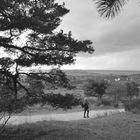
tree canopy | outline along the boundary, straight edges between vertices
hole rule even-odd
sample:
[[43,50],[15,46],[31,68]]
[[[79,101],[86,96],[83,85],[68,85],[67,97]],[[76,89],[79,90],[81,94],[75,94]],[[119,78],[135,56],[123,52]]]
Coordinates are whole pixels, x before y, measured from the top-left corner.
[[[73,38],[71,32],[66,33],[62,30],[60,31],[56,31],[56,28],[61,24],[62,18],[65,15],[69,12],[64,3],[63,4],[59,4],[53,0],[1,0],[0,3],[0,48],[3,53],[0,57],[0,73],[4,78],[4,84],[8,83],[9,88],[14,96],[14,100],[18,100],[19,96],[18,95],[18,88],[22,88],[26,93],[27,98],[32,95],[29,92],[27,87],[19,80],[21,75],[31,76],[36,75],[37,78],[41,78],[45,80],[57,84],[57,82],[53,79],[60,80],[64,79],[58,77],[65,77],[59,69],[55,69],[55,71],[41,73],[41,72],[22,71],[24,67],[32,68],[32,66],[38,66],[42,65],[59,67],[63,65],[69,64],[73,64],[75,62],[75,58],[77,53],[84,52],[92,54],[94,51],[91,40],[86,40],[80,41]],[[66,80],[63,80],[64,84]]]
[[129,98],[131,100],[133,96],[138,96],[139,94],[139,84],[133,81],[129,82],[126,83],[127,95]]
[[90,96],[98,97],[98,99],[100,102],[102,97],[106,92],[106,90],[109,85],[108,82],[103,79],[101,80],[94,80],[90,79],[86,85],[85,84],[85,88],[84,91],[85,95]]

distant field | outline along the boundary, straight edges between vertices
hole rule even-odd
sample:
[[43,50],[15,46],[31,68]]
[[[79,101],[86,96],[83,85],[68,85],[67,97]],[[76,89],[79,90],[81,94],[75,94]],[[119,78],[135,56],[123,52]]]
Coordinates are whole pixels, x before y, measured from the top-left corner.
[[116,75],[129,75],[136,74],[140,74],[140,71],[132,71],[118,70],[65,70],[65,72],[69,75],[77,76],[78,75],[92,75],[90,74],[95,75],[107,75],[111,74]]

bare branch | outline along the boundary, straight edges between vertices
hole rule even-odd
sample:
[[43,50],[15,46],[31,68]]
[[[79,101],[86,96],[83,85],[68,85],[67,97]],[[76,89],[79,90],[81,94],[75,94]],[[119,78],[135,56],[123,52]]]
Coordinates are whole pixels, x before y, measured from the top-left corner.
[[2,120],[5,115],[5,111],[0,118],[0,122]]
[[11,113],[8,113],[8,117],[4,122],[2,125],[2,127],[0,129],[0,133],[3,131],[8,121],[11,117]]
[[16,82],[25,90],[28,95],[30,95],[30,94],[29,90],[18,81]]
[[47,72],[28,72],[30,73],[23,72],[19,72],[19,74],[23,75],[21,74],[25,75],[30,76],[33,74],[45,74],[49,75],[49,73]]

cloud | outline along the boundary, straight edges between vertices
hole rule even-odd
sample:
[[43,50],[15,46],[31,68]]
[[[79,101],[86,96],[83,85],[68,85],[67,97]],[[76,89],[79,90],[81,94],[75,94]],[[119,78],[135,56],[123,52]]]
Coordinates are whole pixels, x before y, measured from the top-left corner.
[[83,69],[114,69],[133,70],[131,69],[139,70],[140,68],[139,59],[140,61],[140,19],[139,12],[140,14],[140,9],[139,5],[138,0],[129,1],[125,6],[122,11],[118,16],[113,19],[105,19],[99,16],[95,7],[93,0],[87,0],[89,1],[83,0],[59,0],[60,2],[64,1],[66,3],[66,7],[70,8],[70,13],[65,16],[59,29],[63,29],[67,32],[71,30],[74,37],[81,40],[89,39],[93,41],[93,45],[95,49],[93,55],[82,54],[78,55],[77,60],[75,65],[67,66],[64,68],[69,69],[78,69],[76,68]]
[[60,2],[65,1],[66,5],[70,10],[70,13],[64,17],[64,19],[60,28],[62,28],[66,31],[67,31],[71,30],[73,34],[74,37],[84,40],[85,39],[89,39],[93,41],[93,47],[94,45],[96,51],[95,54],[96,55],[107,53],[118,52],[135,49],[139,47],[140,41],[140,30],[139,32],[140,26],[140,15],[139,17],[140,8],[136,0],[131,1],[124,7],[122,11],[119,16],[111,20],[105,19],[99,16],[95,7],[96,7],[93,1],[91,0],[87,1],[83,0],[74,0],[76,1],[66,0],[59,0],[62,1]]
[[120,15],[120,19],[119,17],[115,19],[111,22],[110,21],[110,25],[106,26],[107,30],[102,32],[102,35],[100,35],[96,43],[97,47],[97,54],[105,53],[118,52],[129,50],[131,50],[139,48],[140,40],[140,20],[139,14],[140,10],[140,7],[136,8],[134,7],[138,7],[132,3],[134,9],[138,9],[131,12],[128,5],[128,8],[123,14],[125,13],[127,15]]
[[140,70],[139,59],[140,61],[140,49],[136,49],[136,50],[129,51],[125,51],[116,53],[105,54],[101,55],[96,55],[88,58],[86,57],[77,57],[77,61],[76,61],[75,65],[70,65],[64,66],[61,68],[66,69],[88,69],[103,70],[101,69],[108,70],[110,69],[115,70]]
[[88,33],[92,33],[93,36],[93,32],[92,30],[96,28],[94,25],[99,23],[97,22],[101,19],[96,11],[94,2],[91,0],[86,1],[84,0],[74,0],[76,1],[68,0],[59,0],[60,3],[65,2],[67,8],[71,10],[70,11],[67,15],[65,15],[59,28],[59,29],[63,28],[66,32],[71,30],[73,34],[73,36],[79,39],[88,39],[89,37]]

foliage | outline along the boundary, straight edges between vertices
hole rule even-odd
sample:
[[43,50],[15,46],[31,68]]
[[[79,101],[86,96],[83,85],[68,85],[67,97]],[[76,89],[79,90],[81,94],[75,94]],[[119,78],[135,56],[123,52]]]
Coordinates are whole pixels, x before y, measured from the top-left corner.
[[119,14],[122,8],[127,2],[129,0],[94,0],[97,6],[97,10],[101,16],[103,16],[108,18],[112,17],[110,18],[114,17]]
[[128,96],[130,100],[135,96],[138,96],[139,94],[139,85],[135,82],[127,82],[126,85],[127,92],[127,96]]
[[107,94],[112,97],[113,97],[114,101],[114,104],[118,104],[118,101],[122,98],[120,97],[124,97],[126,92],[126,87],[124,83],[122,82],[112,82],[107,89]]
[[101,100],[102,96],[106,93],[106,90],[108,86],[109,85],[107,81],[103,80],[89,80],[87,84],[86,83],[84,91],[85,95],[89,96],[93,96],[98,97],[98,100]]
[[81,100],[82,99],[77,96],[73,94],[66,93],[65,95],[59,94],[61,93],[55,94],[52,92],[51,93],[43,94],[42,93],[42,97],[38,96],[39,97],[34,97],[26,98],[25,103],[29,105],[27,106],[31,106],[35,104],[41,104],[43,106],[47,104],[48,104],[57,109],[57,108],[70,109],[74,106],[80,105]]
[[110,106],[114,103],[113,102],[110,98],[106,99],[108,98],[104,99],[102,99],[101,104],[105,106]]
[[126,111],[130,111],[135,113],[139,113],[140,111],[140,99],[138,98],[139,99],[134,99],[130,101],[128,100],[122,101],[124,102],[124,106]]
[[[29,77],[35,77],[41,78],[47,82],[59,85],[66,87],[66,83],[67,83],[65,74],[59,70],[60,65],[70,64],[74,63],[75,59],[74,58],[77,53],[84,52],[93,53],[94,51],[93,47],[91,46],[92,42],[88,40],[80,41],[73,38],[71,32],[66,34],[62,30],[57,32],[55,29],[60,25],[62,17],[70,11],[65,8],[64,4],[60,5],[53,0],[31,0],[33,1],[27,0],[1,0],[0,9],[0,33],[1,31],[0,40],[0,46],[3,50],[5,55],[0,57],[0,74],[4,75],[6,78],[11,79],[13,93],[15,96],[15,100],[19,99],[18,98],[18,87],[22,88],[26,92],[26,96],[30,96],[28,89],[23,84],[20,80],[20,75],[26,75]],[[54,70],[55,71],[41,73],[39,70],[39,72],[23,71],[23,68],[26,67],[30,68],[33,66],[41,66],[39,65],[55,66],[59,68]]]
[[57,94],[50,93],[46,95],[45,95],[42,100],[43,100],[42,102],[44,103],[45,101],[45,105],[47,103],[51,105],[56,108],[58,108],[71,109],[73,105],[74,106],[80,105],[81,99],[75,95],[73,94],[66,93],[65,95],[59,94],[61,93]]
[[[34,93],[34,91],[30,93],[30,89],[28,83],[22,82],[21,78],[26,76],[31,78],[32,84],[32,88],[35,88],[35,84],[33,87],[33,81],[36,82],[42,86],[41,84],[41,79],[48,83],[58,86],[68,87],[68,81],[65,74],[59,69],[62,65],[73,64],[75,61],[76,54],[82,52],[93,53],[94,51],[91,40],[86,40],[80,41],[73,38],[71,32],[65,33],[61,30],[62,31],[56,31],[56,29],[60,24],[63,16],[67,14],[69,10],[65,8],[65,4],[59,4],[53,0],[1,0],[0,3],[0,49],[3,53],[0,57],[0,75],[2,78],[2,87],[3,89],[0,94],[0,101],[1,111],[15,112],[23,109],[29,103],[28,101],[42,98],[43,91]],[[55,70],[48,72],[42,72],[38,70],[34,71],[29,70],[33,66],[52,66],[56,68]],[[35,81],[37,78],[39,81]],[[28,70],[25,70],[26,67]],[[20,92],[24,90],[24,92]],[[51,101],[54,102],[54,100]]]

